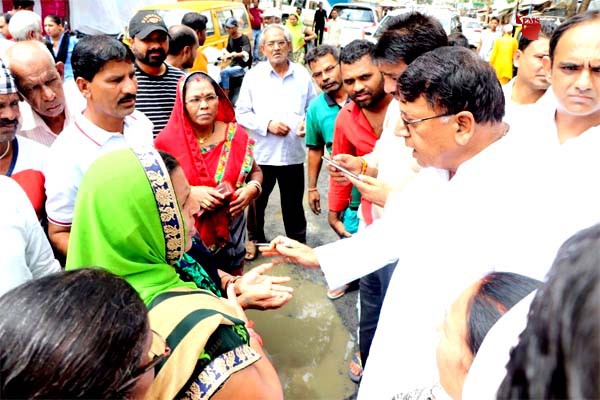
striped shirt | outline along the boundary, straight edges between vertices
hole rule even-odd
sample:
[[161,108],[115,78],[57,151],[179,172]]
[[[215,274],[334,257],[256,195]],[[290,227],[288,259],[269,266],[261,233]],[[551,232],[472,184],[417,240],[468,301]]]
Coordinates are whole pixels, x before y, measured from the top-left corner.
[[180,78],[184,76],[184,72],[165,63],[167,70],[163,75],[157,76],[149,75],[143,72],[136,64],[135,73],[138,83],[138,89],[136,103],[136,109],[142,112],[151,120],[154,125],[153,133],[154,137],[164,128],[171,114],[176,98],[177,83]]

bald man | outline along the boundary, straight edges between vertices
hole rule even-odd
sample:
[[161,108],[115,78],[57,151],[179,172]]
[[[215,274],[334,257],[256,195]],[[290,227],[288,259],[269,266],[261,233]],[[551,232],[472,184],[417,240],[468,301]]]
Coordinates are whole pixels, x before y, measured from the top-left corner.
[[172,66],[185,71],[193,66],[199,45],[198,38],[195,31],[189,27],[184,25],[174,25],[169,28],[169,49],[167,55],[166,62]]
[[[46,46],[40,41],[24,41],[17,43],[7,51],[7,58],[10,68],[20,92],[26,101],[20,104],[22,119],[21,124],[22,128],[19,134],[47,146],[51,145],[57,137],[70,122],[74,113],[83,109],[83,98],[77,89],[73,86],[69,89],[63,85],[63,76],[64,66],[62,62],[56,63]],[[68,96],[64,95],[67,90]]]

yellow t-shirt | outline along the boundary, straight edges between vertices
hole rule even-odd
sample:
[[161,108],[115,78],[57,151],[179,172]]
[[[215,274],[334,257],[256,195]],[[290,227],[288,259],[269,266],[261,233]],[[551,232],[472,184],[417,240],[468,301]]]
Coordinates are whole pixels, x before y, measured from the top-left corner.
[[504,35],[495,41],[490,59],[490,63],[495,70],[498,78],[501,82],[512,79],[513,73],[513,56],[518,47],[518,43],[516,39],[509,35]]

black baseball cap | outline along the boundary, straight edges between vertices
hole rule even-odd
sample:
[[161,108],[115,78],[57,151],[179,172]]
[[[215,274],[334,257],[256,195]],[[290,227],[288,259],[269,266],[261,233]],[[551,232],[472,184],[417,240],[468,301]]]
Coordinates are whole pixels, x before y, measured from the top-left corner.
[[136,13],[130,21],[128,31],[131,38],[138,37],[136,38],[144,39],[153,32],[160,31],[169,34],[165,23],[161,16],[154,11],[150,10],[144,10]]

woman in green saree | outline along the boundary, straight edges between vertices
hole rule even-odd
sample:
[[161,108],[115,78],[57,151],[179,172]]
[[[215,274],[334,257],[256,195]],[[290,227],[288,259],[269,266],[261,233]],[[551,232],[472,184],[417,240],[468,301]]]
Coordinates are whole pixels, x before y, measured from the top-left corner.
[[316,38],[317,36],[312,29],[304,25],[296,12],[289,15],[285,25],[290,33],[292,40],[292,53],[290,57],[293,62],[304,64],[305,50],[304,46],[306,43]]
[[[244,326],[245,315],[237,305],[220,297],[215,284],[207,274],[203,280],[198,277],[192,282],[183,282],[174,267],[191,245],[191,239],[195,232],[194,218],[200,207],[190,196],[190,187],[181,168],[177,167],[169,173],[159,153],[153,149],[136,150],[126,149],[104,155],[92,164],[83,179],[77,199],[67,259],[67,269],[83,268],[87,265],[96,265],[124,278],[136,289],[148,307],[151,327],[166,339],[172,351],[170,356],[158,366],[155,380],[150,390],[149,398],[163,399],[170,398],[212,399],[229,398],[282,398],[282,390],[277,374],[262,348],[259,338],[250,327]],[[277,284],[266,277],[261,283],[277,289]],[[232,284],[230,295],[236,298]],[[237,283],[248,278],[242,277]]]

